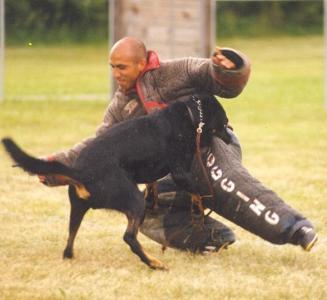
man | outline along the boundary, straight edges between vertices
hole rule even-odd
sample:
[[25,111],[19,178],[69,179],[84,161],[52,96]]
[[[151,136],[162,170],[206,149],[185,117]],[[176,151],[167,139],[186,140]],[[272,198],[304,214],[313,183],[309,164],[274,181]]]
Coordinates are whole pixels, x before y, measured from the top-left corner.
[[[245,55],[232,49],[218,47],[210,59],[186,58],[164,61],[160,61],[155,52],[147,51],[142,41],[131,37],[127,37],[118,41],[112,48],[110,54],[110,63],[118,88],[106,111],[103,122],[96,131],[96,135],[100,135],[116,123],[161,109],[173,102],[189,98],[193,94],[209,93],[225,98],[233,98],[240,94],[247,82],[250,74],[250,64]],[[317,237],[310,222],[288,206],[273,192],[264,187],[248,173],[241,164],[241,155],[240,146],[233,132],[229,130],[233,142],[227,145],[217,137],[210,149],[206,149],[203,154],[210,177],[217,199],[206,200],[205,205],[226,218],[269,241],[278,244],[290,243],[301,246],[309,251],[317,239]],[[148,209],[141,232],[163,245],[193,251],[217,251],[234,242],[234,234],[228,227],[207,216],[203,226],[194,221],[194,215],[190,211],[189,195],[180,189],[168,177],[159,182],[159,209]],[[76,145],[70,150],[54,154],[50,159],[57,160],[71,166],[80,152],[94,138],[89,138]],[[41,177],[42,182],[49,185],[61,185],[56,177]],[[201,174],[196,162],[193,165],[194,174]]]

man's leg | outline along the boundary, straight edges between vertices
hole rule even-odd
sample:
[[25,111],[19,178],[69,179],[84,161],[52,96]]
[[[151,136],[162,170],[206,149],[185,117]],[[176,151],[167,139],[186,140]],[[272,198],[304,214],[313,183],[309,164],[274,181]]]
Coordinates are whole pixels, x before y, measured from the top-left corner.
[[199,216],[198,220],[194,220],[194,216],[191,212],[191,198],[190,194],[178,188],[173,181],[170,174],[158,182],[158,208],[154,209],[150,208],[147,209],[145,219],[140,229],[142,233],[164,246],[176,248],[182,250],[187,250],[193,252],[205,252],[218,251],[226,247],[235,241],[234,233],[226,226],[220,222],[208,216],[204,220],[204,224],[202,224],[202,218]]
[[[300,246],[306,250],[310,250],[318,238],[311,223],[299,213],[290,207],[275,193],[264,186],[257,180],[251,176],[241,163],[242,156],[240,144],[231,130],[232,144],[226,145],[221,139],[215,138],[212,147],[203,154],[203,159],[206,165],[210,179],[215,191],[215,199],[204,200],[206,207],[210,208],[220,215],[266,240],[276,244],[282,244],[289,243]],[[141,232],[165,246],[173,237],[176,244],[170,246],[185,249],[185,245],[180,245],[177,240],[184,235],[171,236],[176,232],[183,233],[188,237],[193,227],[190,220],[191,216],[189,206],[191,202],[189,194],[178,189],[169,176],[159,183],[159,201],[164,209],[157,213],[148,210]],[[207,220],[214,221],[217,239],[216,246],[234,242],[235,238],[233,233],[228,227],[212,218]],[[204,180],[196,160],[193,165],[193,173],[199,177],[204,188],[202,194],[208,194],[207,184]],[[180,216],[176,213],[176,209],[180,210]],[[186,248],[190,249],[189,243]],[[202,246],[206,244],[202,241]]]
[[[215,138],[211,147],[203,156],[213,188],[216,194],[214,200],[209,199],[205,201],[205,205],[224,217],[251,232],[275,244],[282,244],[289,243],[302,246],[305,250],[310,250],[317,239],[317,236],[311,223],[304,217],[288,205],[274,192],[263,185],[256,179],[252,177],[246,169],[242,166],[241,161],[240,151],[235,151],[237,140],[232,132],[235,146],[226,145],[222,140]],[[194,166],[195,175],[200,172],[196,162]]]

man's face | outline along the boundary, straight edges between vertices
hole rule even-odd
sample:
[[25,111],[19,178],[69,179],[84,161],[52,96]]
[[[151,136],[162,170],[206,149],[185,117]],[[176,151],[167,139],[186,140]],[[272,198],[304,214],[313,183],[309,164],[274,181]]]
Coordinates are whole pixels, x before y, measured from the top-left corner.
[[110,64],[112,68],[112,73],[120,88],[124,91],[131,89],[135,84],[138,77],[146,65],[146,61],[143,59],[139,61],[134,57],[125,53],[117,53],[113,52],[110,57]]

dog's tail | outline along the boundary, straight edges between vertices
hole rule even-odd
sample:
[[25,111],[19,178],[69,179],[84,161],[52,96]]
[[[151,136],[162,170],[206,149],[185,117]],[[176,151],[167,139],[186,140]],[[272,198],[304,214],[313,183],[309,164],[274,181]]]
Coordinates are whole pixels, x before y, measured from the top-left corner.
[[50,175],[59,176],[62,182],[66,183],[68,185],[74,185],[76,189],[78,196],[84,199],[89,198],[90,194],[86,189],[82,182],[84,181],[81,176],[80,172],[61,163],[57,161],[47,161],[40,159],[34,157],[29,155],[25,152],[10,138],[3,138],[2,142],[6,150],[11,157],[13,159],[17,166],[30,173],[37,175]]

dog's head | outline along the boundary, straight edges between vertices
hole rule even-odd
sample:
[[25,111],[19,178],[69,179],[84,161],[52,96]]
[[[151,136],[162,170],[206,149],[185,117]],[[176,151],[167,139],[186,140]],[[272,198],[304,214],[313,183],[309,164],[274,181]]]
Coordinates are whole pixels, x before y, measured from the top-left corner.
[[224,109],[217,99],[212,95],[197,95],[191,98],[195,101],[196,107],[196,113],[200,114],[200,110],[202,110],[203,120],[204,123],[203,132],[206,135],[212,136],[213,135],[218,137],[225,141],[226,143],[230,143],[231,138],[227,131],[228,118]]

